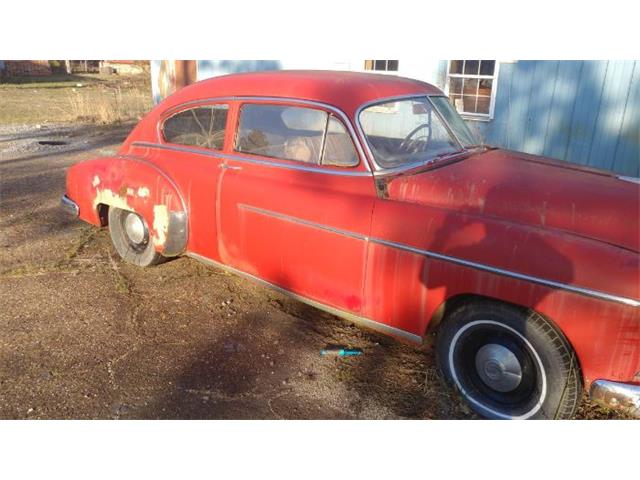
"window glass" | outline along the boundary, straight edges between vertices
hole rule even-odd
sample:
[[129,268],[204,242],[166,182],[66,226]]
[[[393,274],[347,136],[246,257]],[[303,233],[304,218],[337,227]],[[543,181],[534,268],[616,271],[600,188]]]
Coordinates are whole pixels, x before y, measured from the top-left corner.
[[330,165],[346,167],[349,166],[354,166],[358,164],[358,158],[351,138],[344,126],[336,117],[330,116],[327,126],[327,130],[322,161],[322,165]]
[[449,132],[426,97],[385,103],[380,105],[374,105],[363,110],[359,119],[364,132],[376,160],[381,167],[390,168],[430,160],[440,155],[457,152],[461,147]]
[[183,145],[200,147],[219,150],[223,148],[228,108],[226,105],[214,105],[212,106],[198,107],[179,112],[166,120],[163,125],[163,136],[166,142]]
[[437,97],[430,97],[430,99],[438,111],[447,123],[458,139],[465,147],[475,146],[480,144],[479,140],[472,133],[465,122],[456,111],[448,99],[442,95]]
[[447,83],[449,96],[458,113],[472,117],[491,117],[492,107],[495,98],[496,78],[496,60],[452,60],[449,64],[449,69]]
[[322,140],[327,121],[327,113],[319,110],[279,105],[247,104],[241,108],[240,121],[236,143],[236,151],[315,164],[319,164],[322,145]]
[[382,71],[399,71],[399,60],[365,60],[365,70]]

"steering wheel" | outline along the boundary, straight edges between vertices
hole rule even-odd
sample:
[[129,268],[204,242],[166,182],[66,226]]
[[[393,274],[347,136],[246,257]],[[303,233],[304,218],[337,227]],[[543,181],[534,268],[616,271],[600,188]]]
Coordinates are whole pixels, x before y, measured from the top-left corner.
[[[404,151],[409,152],[412,144],[422,138],[428,141],[431,136],[432,130],[430,123],[423,123],[418,126],[411,131],[402,141],[399,148]],[[424,134],[414,138],[414,137],[421,129],[427,129],[428,131]]]

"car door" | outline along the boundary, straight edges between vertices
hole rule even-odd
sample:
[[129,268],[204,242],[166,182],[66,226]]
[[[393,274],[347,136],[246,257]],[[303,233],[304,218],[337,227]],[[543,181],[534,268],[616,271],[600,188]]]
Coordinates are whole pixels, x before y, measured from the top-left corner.
[[167,113],[160,122],[159,129],[161,144],[133,145],[138,150],[143,149],[145,157],[157,164],[177,185],[183,196],[188,209],[189,242],[188,247],[189,251],[211,259],[219,259],[215,209],[218,188],[223,160],[222,156],[228,134],[229,107],[228,103],[210,103],[196,105],[182,106]]
[[292,292],[336,308],[356,313],[363,311],[364,303],[362,295],[370,225],[375,192],[373,178],[342,117],[338,112],[319,107],[279,102],[255,102],[241,104],[237,109],[238,121],[233,155],[227,158],[221,183],[219,211],[219,251],[225,263]]

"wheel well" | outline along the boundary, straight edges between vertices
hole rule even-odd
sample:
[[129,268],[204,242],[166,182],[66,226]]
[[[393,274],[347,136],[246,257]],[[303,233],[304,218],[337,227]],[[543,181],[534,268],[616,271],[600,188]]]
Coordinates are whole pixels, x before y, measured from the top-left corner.
[[544,318],[547,322],[553,326],[558,333],[562,336],[574,353],[581,381],[584,386],[585,382],[582,372],[581,362],[574,347],[563,331],[552,319],[533,309],[525,306],[486,296],[474,294],[458,294],[446,300],[441,304],[433,315],[425,333],[425,337],[436,334],[439,326],[447,317],[451,313],[464,304],[471,302],[489,302],[499,304],[508,305],[520,310],[524,313],[529,312],[534,312]]
[[[509,305],[518,309],[524,312],[530,311],[531,309],[523,306],[492,297],[475,294],[458,294],[444,301],[437,309],[433,315],[427,327],[425,334],[425,336],[435,334],[442,321],[447,318],[448,315],[464,304],[472,302],[489,302]],[[552,321],[557,330],[561,330]]]
[[105,204],[98,204],[97,209],[97,211],[100,223],[100,226],[104,227],[108,225],[108,216],[109,206]]

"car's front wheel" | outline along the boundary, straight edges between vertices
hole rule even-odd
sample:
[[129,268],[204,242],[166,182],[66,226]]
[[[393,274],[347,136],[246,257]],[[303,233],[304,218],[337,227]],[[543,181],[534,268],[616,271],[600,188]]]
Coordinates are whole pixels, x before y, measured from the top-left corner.
[[150,237],[147,224],[143,217],[134,212],[113,207],[110,207],[108,215],[110,235],[114,246],[119,255],[126,261],[142,267],[155,265],[163,261],[164,257],[156,252]]
[[579,368],[574,352],[562,334],[551,324],[540,315],[508,305],[489,302],[480,302],[465,305],[455,310],[443,322],[438,333],[437,348],[438,361],[447,380],[454,385],[474,411],[487,418],[500,419],[524,419],[535,418],[546,419],[571,418],[579,405],[582,391]]

